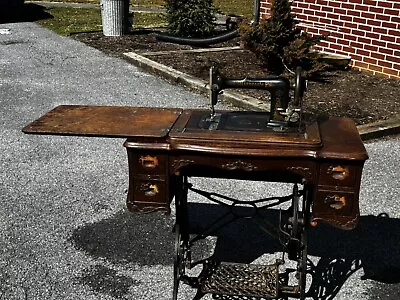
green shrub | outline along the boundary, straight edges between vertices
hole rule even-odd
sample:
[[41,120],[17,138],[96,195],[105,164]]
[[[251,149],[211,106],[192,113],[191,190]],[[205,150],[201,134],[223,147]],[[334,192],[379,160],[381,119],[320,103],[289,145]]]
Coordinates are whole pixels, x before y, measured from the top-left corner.
[[270,18],[260,20],[259,24],[249,25],[245,20],[239,27],[240,36],[244,47],[252,51],[259,57],[261,57],[268,71],[273,74],[282,74],[286,68],[293,71],[298,66],[302,67],[306,75],[310,76],[326,68],[319,60],[319,54],[310,50],[314,46],[326,36],[316,36],[312,37],[308,35],[296,26],[297,22],[294,16],[291,12],[290,2],[287,0],[275,0],[271,2],[271,13]]
[[166,12],[167,29],[169,33],[175,36],[188,37],[205,37],[213,34],[215,29],[215,22],[216,18],[215,15],[218,11],[213,5],[212,0],[166,0],[165,4]]

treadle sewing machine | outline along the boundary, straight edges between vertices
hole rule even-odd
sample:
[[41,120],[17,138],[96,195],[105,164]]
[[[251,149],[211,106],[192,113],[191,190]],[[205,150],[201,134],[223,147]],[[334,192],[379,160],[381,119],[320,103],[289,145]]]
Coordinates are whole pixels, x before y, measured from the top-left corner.
[[[24,133],[110,137],[127,137],[124,145],[127,149],[129,166],[129,186],[127,204],[129,211],[147,213],[158,211],[170,212],[170,204],[174,197],[176,207],[174,279],[173,300],[177,299],[179,283],[184,282],[198,289],[196,300],[206,293],[252,297],[275,298],[285,295],[304,298],[306,289],[307,259],[307,228],[323,222],[341,229],[353,229],[359,220],[359,190],[363,164],[368,157],[353,120],[345,118],[330,118],[307,126],[302,123],[302,99],[306,84],[298,68],[294,84],[282,77],[232,79],[224,78],[213,66],[210,71],[210,98],[211,110],[202,110],[163,108],[94,106],[59,106],[24,128]],[[194,261],[191,256],[191,250],[198,240],[213,234],[226,224],[241,218],[257,218],[269,223],[261,217],[263,211],[284,203],[290,203],[289,209],[283,210],[276,230],[272,231],[283,247],[283,256],[297,264],[296,275],[297,283],[291,284],[282,279],[280,268],[285,262],[281,259],[271,265],[237,264],[216,262],[211,258]],[[293,193],[285,197],[268,198],[251,201],[234,199],[195,189],[187,180],[193,176],[294,183]],[[218,96],[225,88],[241,88],[264,89],[270,93],[271,107],[270,113],[246,111],[215,111],[214,106],[218,100]],[[210,200],[227,208],[227,214],[211,224],[201,233],[193,237],[189,232],[188,199],[188,190],[201,194]],[[199,264],[203,265],[201,273],[194,277],[188,275],[188,270]],[[242,207],[247,208],[248,216],[238,212]]]

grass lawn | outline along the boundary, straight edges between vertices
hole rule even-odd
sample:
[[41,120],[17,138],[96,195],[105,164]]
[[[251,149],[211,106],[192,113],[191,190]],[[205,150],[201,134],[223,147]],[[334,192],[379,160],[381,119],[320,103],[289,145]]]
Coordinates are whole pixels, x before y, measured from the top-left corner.
[[[56,7],[47,9],[46,12],[52,16],[52,18],[36,21],[41,25],[54,31],[61,35],[67,36],[67,35],[78,32],[99,31],[102,29],[101,12],[99,8],[76,8]],[[165,26],[165,23],[162,14],[156,13],[135,13],[134,22],[134,28],[147,28]]]
[[[53,17],[51,18],[38,21],[39,24],[56,32],[61,35],[68,35],[76,32],[99,31],[102,29],[101,20],[101,12],[99,8],[80,8],[58,7],[49,8],[45,11]],[[231,13],[234,14],[244,15],[250,19],[252,15],[253,7],[253,0],[214,0],[214,4],[223,12],[227,14]],[[134,22],[134,28],[140,28],[161,27],[166,25],[162,14],[158,13],[135,13]],[[136,7],[150,7],[159,8],[163,6],[165,0],[130,0],[131,6]],[[95,3],[100,3],[100,0],[62,0],[65,2]],[[45,0],[51,2],[58,2],[61,0]]]

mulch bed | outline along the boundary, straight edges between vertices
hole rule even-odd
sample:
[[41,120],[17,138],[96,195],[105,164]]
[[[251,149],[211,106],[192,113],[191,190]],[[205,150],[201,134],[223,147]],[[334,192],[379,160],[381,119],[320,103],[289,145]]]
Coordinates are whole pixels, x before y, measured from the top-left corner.
[[[312,118],[324,116],[352,117],[358,125],[392,118],[399,115],[400,109],[400,80],[375,76],[369,73],[351,70],[338,70],[326,72],[319,81],[309,81],[308,87],[303,106],[305,112]],[[200,53],[176,53],[165,55],[151,56],[151,59],[178,70],[202,79],[207,80],[209,68],[213,62],[217,62],[222,73],[228,77],[259,77],[267,75],[260,62],[253,53],[243,50],[232,50],[231,51]],[[134,52],[143,53],[148,52],[190,49],[194,47],[157,41],[155,32],[149,31],[135,31],[134,33],[120,37],[105,37],[101,32],[81,33],[70,36],[73,38],[113,56],[122,57],[124,52]],[[246,93],[261,100],[266,98],[265,91],[247,90]],[[238,46],[238,39],[212,46],[215,47]]]

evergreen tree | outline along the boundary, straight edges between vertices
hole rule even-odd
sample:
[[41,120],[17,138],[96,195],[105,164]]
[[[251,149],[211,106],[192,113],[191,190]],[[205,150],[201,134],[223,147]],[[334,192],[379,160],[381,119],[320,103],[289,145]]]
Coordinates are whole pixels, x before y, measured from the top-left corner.
[[167,29],[169,33],[175,36],[188,37],[204,37],[213,34],[215,27],[215,22],[216,18],[215,15],[218,11],[213,5],[212,0],[166,0],[165,5],[166,11]]
[[310,75],[324,69],[324,65],[319,62],[319,55],[311,50],[320,40],[325,38],[325,36],[319,36],[311,37],[304,32],[297,26],[297,22],[291,11],[290,1],[286,0],[273,0],[271,3],[271,13],[269,18],[263,19],[257,24],[253,26],[243,22],[239,28],[244,47],[254,52],[257,56],[261,57],[269,73],[280,75],[287,68],[291,70],[295,70],[297,66],[301,66],[306,72],[306,74]]

